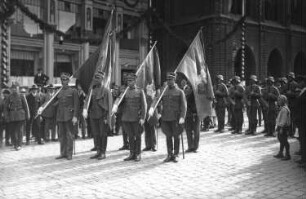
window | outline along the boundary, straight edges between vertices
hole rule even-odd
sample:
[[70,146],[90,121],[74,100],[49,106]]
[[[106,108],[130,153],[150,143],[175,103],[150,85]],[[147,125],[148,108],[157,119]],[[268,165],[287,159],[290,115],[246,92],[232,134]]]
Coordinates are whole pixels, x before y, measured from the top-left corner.
[[14,59],[11,59],[11,76],[34,76],[34,61],[32,60]]

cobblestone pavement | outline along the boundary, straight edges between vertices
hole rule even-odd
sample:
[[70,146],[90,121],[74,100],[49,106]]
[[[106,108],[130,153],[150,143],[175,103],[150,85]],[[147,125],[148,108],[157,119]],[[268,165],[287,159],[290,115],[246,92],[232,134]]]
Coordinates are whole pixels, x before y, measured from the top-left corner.
[[[128,151],[117,151],[122,144],[122,136],[109,137],[107,159],[99,161],[88,158],[95,153],[89,151],[93,144],[90,139],[76,141],[76,154],[71,161],[54,159],[59,153],[59,143],[48,143],[44,145],[32,145],[23,147],[21,151],[15,151],[8,147],[1,147],[0,152],[0,198],[33,198],[121,198],[125,199],[132,198],[152,198],[156,199],[165,198],[198,198],[202,199],[227,198],[241,199],[252,198],[269,199],[275,198],[288,199],[306,198],[306,173],[304,169],[298,167],[294,161],[300,157],[295,156],[289,161],[282,161],[272,157],[278,152],[278,143],[276,138],[266,138],[261,134],[255,136],[233,135],[228,132],[218,134],[211,131],[201,133],[199,153],[187,153],[184,160],[180,154],[179,163],[162,163],[166,155],[165,138],[159,129],[159,144],[157,152],[142,152],[142,162],[124,162],[123,159],[128,155]],[[298,146],[296,139],[290,139],[292,153],[297,150]],[[185,139],[185,149],[187,144]]]

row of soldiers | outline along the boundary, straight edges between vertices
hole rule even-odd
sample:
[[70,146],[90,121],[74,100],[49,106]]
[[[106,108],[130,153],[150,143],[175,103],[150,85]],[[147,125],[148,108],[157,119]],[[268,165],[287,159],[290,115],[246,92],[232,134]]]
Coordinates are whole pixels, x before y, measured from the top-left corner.
[[[258,122],[258,115],[263,115],[264,125],[264,131],[267,136],[273,136],[275,129],[275,121],[278,108],[276,103],[280,94],[287,96],[289,103],[289,107],[292,113],[295,111],[295,101],[300,91],[293,72],[290,72],[287,78],[280,78],[280,79],[277,85],[273,76],[266,78],[264,83],[261,86],[258,81],[257,76],[251,75],[249,79],[249,85],[245,87],[241,85],[241,81],[240,77],[236,76],[230,80],[230,85],[228,86],[224,83],[224,79],[222,75],[217,75],[217,83],[214,88],[215,97],[215,104],[214,104],[218,121],[218,128],[215,132],[223,132],[224,128],[225,114],[225,110],[228,109],[230,120],[230,125],[232,126],[233,134],[242,134],[243,118],[243,111],[246,106],[249,124],[249,128],[244,134],[253,135],[256,133]],[[294,122],[291,129],[290,127],[292,135],[295,131],[295,128]],[[294,115],[292,115],[292,120],[294,121]]]

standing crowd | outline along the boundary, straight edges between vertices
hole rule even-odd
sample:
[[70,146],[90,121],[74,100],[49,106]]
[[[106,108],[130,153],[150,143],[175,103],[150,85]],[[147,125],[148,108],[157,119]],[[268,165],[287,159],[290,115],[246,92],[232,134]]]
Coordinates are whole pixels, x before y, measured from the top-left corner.
[[[305,155],[306,125],[305,121],[306,115],[306,76],[296,76],[291,72],[286,76],[276,80],[271,75],[260,83],[255,75],[251,75],[247,80],[246,86],[241,83],[240,77],[236,76],[225,83],[223,75],[217,75],[214,90],[213,106],[215,114],[203,119],[198,117],[193,90],[187,79],[183,79],[180,83],[176,84],[176,73],[167,73],[167,81],[164,87],[156,91],[152,84],[143,89],[136,87],[136,74],[128,74],[126,85],[122,87],[114,86],[110,89],[103,85],[104,72],[97,72],[94,76],[90,94],[86,95],[78,84],[74,87],[69,86],[70,75],[66,73],[61,74],[62,87],[58,90],[51,85],[47,85],[48,78],[40,69],[35,77],[35,85],[29,88],[28,95],[25,89],[20,87],[17,83],[13,83],[10,89],[3,89],[0,104],[1,117],[0,138],[2,143],[5,138],[5,145],[13,145],[16,150],[21,150],[23,137],[25,133],[25,144],[29,145],[32,138],[39,144],[59,139],[60,145],[60,156],[56,158],[72,160],[74,139],[78,137],[79,127],[83,138],[87,136],[93,138],[94,144],[92,151],[96,151],[95,155],[89,158],[101,160],[106,158],[107,144],[109,135],[119,134],[120,127],[122,129],[123,145],[119,150],[130,150],[129,156],[123,161],[141,161],[141,151],[157,151],[156,127],[160,126],[166,136],[167,154],[164,162],[177,162],[180,149],[180,138],[185,128],[188,144],[187,152],[197,152],[199,147],[200,129],[205,130],[217,124],[216,133],[224,133],[226,124],[230,126],[231,134],[255,135],[259,133],[265,133],[266,138],[277,136],[280,143],[280,151],[273,157],[285,160],[291,159],[288,137],[298,137],[301,149],[295,153],[302,158],[297,162],[305,167],[306,159]],[[248,118],[248,129],[243,133],[244,117],[245,111]],[[145,148],[141,150],[142,135],[145,131]],[[264,131],[257,133],[257,127],[262,125],[264,122]],[[120,104],[116,102],[122,100]]]

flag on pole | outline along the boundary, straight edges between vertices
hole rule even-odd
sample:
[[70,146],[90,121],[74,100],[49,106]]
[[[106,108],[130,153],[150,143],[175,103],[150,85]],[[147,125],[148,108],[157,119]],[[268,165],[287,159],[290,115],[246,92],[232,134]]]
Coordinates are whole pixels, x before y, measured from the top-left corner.
[[101,71],[105,72],[106,68],[107,70],[109,66],[108,62],[107,64],[108,60],[113,58],[108,58],[109,54],[109,45],[115,35],[112,31],[113,31],[113,11],[112,11],[109,19],[105,28],[105,29],[102,42],[98,48],[83,64],[76,73],[75,75],[74,75],[79,82],[84,92],[87,93],[89,92],[92,81],[94,75],[97,71]]
[[161,87],[161,79],[160,64],[158,52],[156,45],[155,44],[148,54],[139,67],[139,71],[138,69],[136,76],[137,74],[136,85],[142,89],[146,89],[146,86],[152,86],[155,90]]
[[182,59],[179,64],[175,72],[179,72],[185,75],[185,76],[191,84],[193,91],[195,99],[196,106],[199,119],[201,120],[208,116],[212,116],[212,100],[214,97],[212,84],[209,71],[207,65],[205,61],[204,50],[204,46],[201,40],[202,31],[200,30],[189,47],[187,51]]

